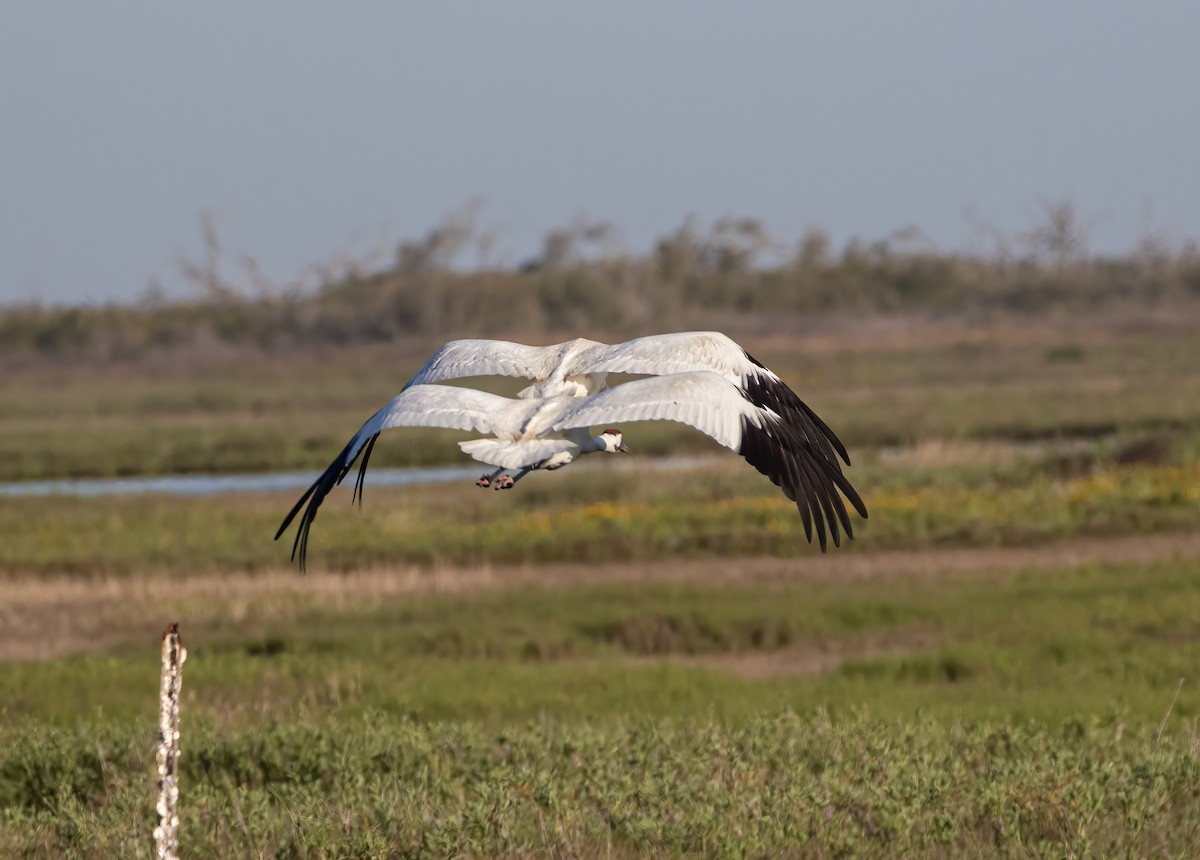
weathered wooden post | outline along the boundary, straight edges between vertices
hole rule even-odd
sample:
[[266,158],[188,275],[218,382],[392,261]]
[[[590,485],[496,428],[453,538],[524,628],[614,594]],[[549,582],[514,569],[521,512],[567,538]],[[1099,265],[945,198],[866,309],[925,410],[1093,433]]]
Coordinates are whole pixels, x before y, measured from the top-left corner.
[[179,820],[176,810],[178,795],[179,720],[180,712],[179,701],[182,682],[182,665],[188,655],[179,635],[178,622],[167,627],[162,636],[162,655],[160,687],[158,747],[156,756],[158,775],[157,825],[154,831],[156,857],[160,860],[178,860],[178,832]]

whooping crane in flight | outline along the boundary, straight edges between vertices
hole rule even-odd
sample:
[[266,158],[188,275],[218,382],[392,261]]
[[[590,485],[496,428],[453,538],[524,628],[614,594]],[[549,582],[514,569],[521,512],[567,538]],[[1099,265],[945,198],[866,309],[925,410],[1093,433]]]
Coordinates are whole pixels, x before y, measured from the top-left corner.
[[[778,377],[727,336],[718,332],[685,332],[645,337],[613,345],[582,339],[541,347],[484,339],[453,340],[437,350],[394,399],[371,417],[289,512],[274,537],[279,538],[303,508],[291,556],[305,566],[309,532],[321,503],[361,456],[353,497],[360,502],[369,457],[381,432],[396,427],[435,427],[478,432],[491,437],[458,443],[464,452],[496,469],[477,480],[478,486],[508,489],[532,470],[562,468],[586,453],[627,453],[620,431],[609,429],[594,437],[588,428],[627,421],[668,420],[692,426],[745,458],[796,503],[809,541],[815,529],[822,551],[826,550],[826,522],[835,546],[840,546],[839,523],[851,539],[854,533],[842,495],[864,519],[868,514],[863,502],[843,474],[838,456],[849,466],[847,451],[830,428]],[[534,384],[510,398],[471,389],[436,384],[446,380],[488,374],[530,379]],[[640,374],[647,377],[607,388],[608,373]]]

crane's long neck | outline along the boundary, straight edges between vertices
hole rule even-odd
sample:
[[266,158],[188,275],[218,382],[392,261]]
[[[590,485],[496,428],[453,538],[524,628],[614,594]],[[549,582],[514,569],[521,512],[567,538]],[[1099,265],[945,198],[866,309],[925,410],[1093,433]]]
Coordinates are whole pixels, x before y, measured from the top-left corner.
[[587,443],[581,447],[581,454],[587,453],[602,452],[608,450],[608,445],[604,435],[591,436],[589,435]]
[[571,442],[579,447],[576,452],[580,455],[598,452],[615,452],[621,443],[620,438],[610,433],[593,436],[582,428],[568,431],[566,435]]

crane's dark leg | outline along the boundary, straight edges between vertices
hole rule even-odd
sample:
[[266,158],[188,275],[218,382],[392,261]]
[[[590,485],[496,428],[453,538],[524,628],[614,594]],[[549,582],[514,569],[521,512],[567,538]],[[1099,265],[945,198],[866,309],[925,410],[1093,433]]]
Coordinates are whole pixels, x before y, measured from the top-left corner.
[[502,476],[496,484],[495,490],[508,489],[513,487],[517,481],[533,470],[532,467],[524,467],[514,476],[510,476],[506,475]]
[[477,486],[483,488],[487,488],[493,484],[505,469],[499,468],[491,473],[485,473],[476,483]]

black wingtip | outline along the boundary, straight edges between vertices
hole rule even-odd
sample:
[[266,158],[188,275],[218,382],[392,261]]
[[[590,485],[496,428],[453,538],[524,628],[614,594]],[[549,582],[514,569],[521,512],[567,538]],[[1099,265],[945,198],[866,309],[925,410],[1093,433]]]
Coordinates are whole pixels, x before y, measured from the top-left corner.
[[[292,562],[298,561],[302,572],[306,572],[308,541],[312,524],[321,505],[328,493],[344,479],[361,451],[365,450],[368,455],[378,434],[374,434],[365,446],[355,450],[358,437],[351,440],[336,459],[332,462],[294,505],[284,519],[275,535],[275,540],[279,539],[296,517],[300,516],[290,558]],[[356,484],[356,497],[360,500],[367,458],[363,459]]]
[[378,432],[369,439],[362,452],[354,489],[352,496],[352,505],[356,500],[360,514],[362,510],[363,494],[365,480],[365,476],[367,468],[374,445],[379,437]]
[[743,378],[741,387],[746,399],[758,407],[769,409],[780,416],[818,452],[840,470],[839,457],[848,467],[852,464],[845,446],[833,431],[789,386],[747,353],[747,359],[762,370],[748,373]]
[[800,514],[806,537],[808,543],[811,544],[813,540],[811,515],[806,500],[801,499],[796,502],[798,510]]
[[808,542],[812,544],[814,532],[822,552],[827,552],[830,543],[840,549],[842,530],[850,540],[854,538],[852,523],[842,495],[846,497],[858,512],[865,515],[865,505],[836,463],[819,451],[801,429],[789,424],[782,418],[766,418],[757,425],[744,416],[742,424],[742,439],[739,452],[747,461],[783,490],[784,494],[796,503]]
[[817,414],[812,408],[792,392],[798,406],[818,429],[823,437],[829,441],[847,466],[852,466],[850,457],[844,445],[834,432]]
[[286,530],[299,512],[301,508],[318,487],[326,475],[322,472],[322,476],[317,479],[294,505],[285,517],[274,536],[274,540],[278,540]]

